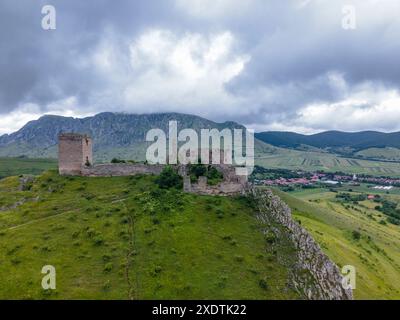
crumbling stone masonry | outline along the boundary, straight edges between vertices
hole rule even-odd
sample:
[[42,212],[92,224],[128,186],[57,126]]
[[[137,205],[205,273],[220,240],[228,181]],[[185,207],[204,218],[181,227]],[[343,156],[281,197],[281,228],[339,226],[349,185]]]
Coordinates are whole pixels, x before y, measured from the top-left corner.
[[82,169],[86,166],[90,166],[93,162],[92,155],[92,141],[90,137],[86,135],[82,134],[72,133],[63,133],[59,135],[59,150],[58,154],[59,168],[59,173],[62,175],[79,175],[82,173]]
[[84,166],[82,167],[80,175],[84,176],[93,177],[101,177],[124,176],[129,176],[143,174],[150,174],[159,175],[162,171],[164,167],[163,165],[157,165],[135,164],[129,164],[122,163],[118,164],[100,164],[88,167]]
[[[90,137],[84,134],[70,133],[64,133],[59,135],[59,175],[73,175],[93,177],[128,176],[142,174],[148,174],[159,175],[162,171],[165,165],[129,164],[122,163],[120,164],[101,164],[93,165],[92,154],[92,141]],[[206,195],[231,195],[243,193],[247,185],[247,177],[237,176],[234,167],[230,165],[221,164],[219,165],[212,165],[223,174],[223,181],[219,184],[215,186],[208,185],[206,177],[199,177],[198,183],[192,183],[188,174],[186,165],[175,165],[173,166],[183,178],[183,191],[188,192]],[[210,153],[210,161],[212,156],[212,150]],[[223,153],[221,153],[221,158],[223,157]]]
[[207,177],[199,177],[197,184],[190,181],[190,177],[185,174],[184,177],[184,191],[189,192],[205,195],[230,195],[243,194],[248,186],[248,181],[247,176],[240,176],[236,175],[235,168],[234,166],[219,164],[221,165],[213,165],[216,169],[222,173],[223,177],[223,181],[215,186],[208,185],[207,181]]

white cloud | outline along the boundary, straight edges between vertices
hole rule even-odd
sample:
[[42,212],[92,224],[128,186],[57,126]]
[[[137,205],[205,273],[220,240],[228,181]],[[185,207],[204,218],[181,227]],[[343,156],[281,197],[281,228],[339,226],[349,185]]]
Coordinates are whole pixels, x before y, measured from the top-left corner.
[[9,113],[2,117],[2,121],[0,123],[0,135],[5,134],[9,134],[18,130],[28,122],[30,121],[39,119],[41,116],[49,114],[62,116],[69,117],[81,117],[93,115],[93,113],[89,113],[81,112],[78,107],[77,103],[77,99],[74,97],[68,97],[68,98],[57,101],[51,103],[46,106],[47,112],[43,112],[43,110],[37,104],[29,103],[23,104],[13,111]]
[[249,10],[256,1],[257,0],[190,0],[192,1],[184,0],[175,0],[176,7],[181,10],[195,17],[200,18],[216,18],[229,16],[231,18],[239,14],[243,15],[247,11]]
[[[323,101],[319,102],[308,103],[297,109],[295,114],[286,115],[286,110],[279,114],[279,108],[265,113],[264,117],[260,111],[260,116],[255,123],[248,124],[257,131],[292,131],[306,134],[310,134],[328,130],[334,130],[354,132],[354,131],[373,130],[388,132],[400,131],[400,92],[395,89],[388,89],[381,83],[367,81],[356,86],[350,86],[339,73],[331,73],[327,75],[326,79],[332,89],[340,93],[339,98],[331,102],[327,102]],[[261,99],[273,99],[274,95],[272,90],[272,96],[263,95]],[[278,92],[278,96],[282,94]]]
[[37,105],[31,104],[27,104],[22,107],[15,110],[7,114],[2,116],[2,120],[0,124],[0,135],[13,132],[19,129],[29,121],[34,120],[40,117],[42,113]]
[[[173,111],[192,112],[197,108],[198,113],[205,115],[209,113],[216,114],[225,112],[230,108],[237,105],[239,99],[231,95],[224,86],[241,73],[250,59],[248,55],[234,53],[235,37],[228,31],[207,36],[196,33],[186,33],[182,35],[173,34],[170,30],[148,30],[130,45],[131,65],[133,72],[132,78],[125,90],[125,105],[130,106],[142,106],[144,111],[161,111],[165,108],[173,108]],[[214,110],[217,105],[222,110]]]
[[[0,64],[0,111],[2,118],[0,133],[13,131],[28,119],[36,118],[45,113],[77,115],[98,113],[103,111],[136,113],[177,111],[195,114],[215,120],[234,120],[259,129],[292,129],[304,132],[333,129],[346,130],[364,130],[381,128],[386,131],[398,128],[396,123],[398,103],[395,88],[399,89],[398,57],[400,50],[399,34],[400,21],[397,17],[400,7],[399,0],[300,0],[278,1],[252,0],[183,0],[134,2],[126,0],[117,6],[93,6],[92,0],[79,5],[79,11],[72,2],[63,5],[65,25],[57,36],[44,39],[39,29],[25,30],[26,24],[19,24],[5,33],[8,45],[0,54],[6,64]],[[6,10],[15,6],[4,1],[0,5],[0,22],[8,23],[8,18],[15,20],[31,18],[32,10]],[[341,28],[342,8],[346,4],[354,4],[357,15],[357,29],[350,32]],[[86,25],[77,38],[77,22],[85,18]],[[71,95],[76,100],[68,100]]]
[[0,129],[0,134],[15,132],[28,121],[38,119],[41,115],[50,114],[76,117],[92,115],[104,111],[128,112],[133,113],[165,112],[170,111],[192,113],[212,118],[243,112],[238,110],[244,99],[233,95],[226,90],[225,86],[243,71],[250,58],[248,54],[239,54],[235,52],[236,39],[232,33],[228,31],[207,35],[189,32],[178,34],[169,30],[149,29],[136,38],[122,43],[114,40],[112,30],[108,30],[100,43],[90,51],[88,55],[74,61],[76,68],[84,70],[93,70],[93,76],[98,76],[98,88],[88,96],[84,106],[80,105],[80,101],[74,96],[63,99],[44,105],[25,103],[3,117]]
[[364,128],[386,131],[395,131],[400,130],[400,95],[398,91],[394,90],[384,90],[376,92],[371,91],[367,93],[358,92],[348,98],[338,102],[333,103],[315,104],[309,105],[299,111],[298,116],[292,124],[296,126],[300,125],[307,128],[313,128],[316,132],[328,128],[339,130],[350,131],[366,130]]

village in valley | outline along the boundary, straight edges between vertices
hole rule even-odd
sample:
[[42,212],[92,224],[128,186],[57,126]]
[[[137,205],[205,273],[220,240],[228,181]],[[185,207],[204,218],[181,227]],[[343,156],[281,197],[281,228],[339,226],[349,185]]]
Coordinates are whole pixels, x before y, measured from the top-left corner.
[[256,185],[284,187],[301,187],[308,188],[326,186],[340,186],[344,185],[353,186],[359,186],[362,184],[368,184],[371,189],[376,190],[390,191],[397,187],[400,187],[400,178],[381,177],[377,177],[366,175],[347,174],[343,173],[328,173],[319,171],[313,172],[299,171],[295,171],[280,169],[265,169],[257,167],[253,175],[253,180]]

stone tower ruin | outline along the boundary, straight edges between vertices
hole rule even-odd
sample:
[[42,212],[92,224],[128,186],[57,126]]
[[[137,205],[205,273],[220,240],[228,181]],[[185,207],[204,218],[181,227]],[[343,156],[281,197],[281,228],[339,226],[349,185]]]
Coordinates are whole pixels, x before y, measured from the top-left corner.
[[92,165],[93,161],[92,154],[92,140],[89,136],[84,134],[70,133],[61,133],[58,138],[59,138],[59,153],[58,151],[59,173],[61,175],[81,175],[82,171],[82,168]]

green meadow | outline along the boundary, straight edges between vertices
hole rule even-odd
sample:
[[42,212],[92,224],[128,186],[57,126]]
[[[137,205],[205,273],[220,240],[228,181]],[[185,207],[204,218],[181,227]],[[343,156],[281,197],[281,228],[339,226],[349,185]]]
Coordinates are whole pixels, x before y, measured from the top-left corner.
[[[297,299],[301,297],[288,285],[289,273],[295,258],[295,249],[286,243],[272,249],[263,232],[267,227],[255,218],[254,209],[246,198],[211,197],[186,194],[174,189],[165,190],[158,187],[153,176],[103,178],[61,177],[54,171],[48,171],[38,177],[21,192],[18,177],[10,177],[0,180],[0,287],[0,299]],[[42,277],[41,270],[46,264],[56,267],[56,290],[43,290],[41,286]]]
[[400,161],[400,149],[396,148],[387,147],[385,148],[371,148],[362,150],[356,153],[357,156],[376,159],[385,159],[395,161]]
[[[274,190],[291,208],[294,216],[313,236],[327,255],[341,267],[345,265],[352,265],[356,267],[357,275],[354,293],[356,299],[400,299],[400,226],[385,222],[387,217],[375,208],[377,204],[371,200],[346,203],[337,199],[335,193],[323,188],[319,189],[299,190],[289,193],[284,193],[278,190]],[[351,189],[343,187],[341,191],[354,195],[362,194],[369,190],[368,194],[378,194],[377,190],[373,192],[362,185]],[[398,192],[393,191],[388,194],[381,192],[381,196],[400,203],[400,196]]]
[[44,159],[22,158],[0,158],[0,179],[4,177],[13,176],[23,174],[32,174],[36,175],[41,173],[44,171],[57,168],[57,159]]

